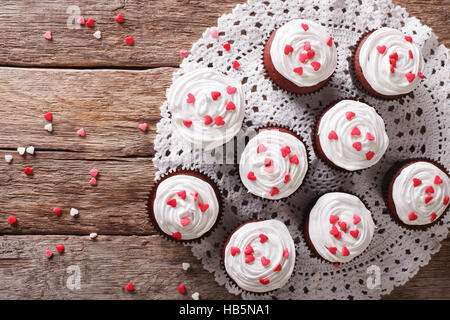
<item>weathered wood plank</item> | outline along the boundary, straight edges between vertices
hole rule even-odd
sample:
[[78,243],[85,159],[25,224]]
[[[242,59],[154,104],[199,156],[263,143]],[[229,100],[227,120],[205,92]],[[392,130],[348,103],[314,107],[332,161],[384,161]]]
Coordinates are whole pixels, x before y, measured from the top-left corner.
[[[192,299],[191,295],[196,291],[200,293],[201,299],[234,299],[238,297],[228,293],[224,287],[220,287],[192,254],[189,248],[163,239],[158,236],[132,237],[100,236],[94,242],[87,236],[31,236],[0,236],[0,299],[170,299]],[[80,272],[80,289],[68,289],[67,281],[71,282],[74,271],[70,271],[69,266],[78,267]],[[124,289],[129,281],[133,282],[136,290],[131,294]],[[185,283],[187,291],[185,295],[178,293],[177,288],[180,283]],[[66,247],[62,256],[56,251],[55,246],[62,244]],[[54,257],[47,261],[44,253],[48,249],[54,252]],[[185,272],[180,265],[184,262],[191,263],[191,268]]]
[[[0,37],[0,65],[23,66],[104,66],[131,67],[177,66],[181,60],[179,53],[180,49],[188,49],[202,34],[206,28],[216,25],[217,19],[221,14],[231,12],[235,5],[246,2],[243,0],[161,0],[157,1],[117,0],[113,1],[105,0],[98,1],[84,0],[76,2],[83,16],[95,18],[96,28],[71,29],[67,27],[68,14],[67,9],[74,2],[57,0],[19,1],[2,1],[0,17],[3,27]],[[394,3],[404,7],[413,15],[432,27],[443,43],[448,46],[450,42],[450,36],[447,29],[448,13],[448,1],[432,0],[394,0]],[[124,13],[125,20],[124,24],[119,24],[113,19],[118,12]],[[131,35],[135,38],[135,44],[131,47],[124,42],[124,38]],[[53,32],[53,41],[48,41],[43,38],[43,33],[48,30]],[[95,30],[102,30],[102,40],[97,40],[92,35]]]

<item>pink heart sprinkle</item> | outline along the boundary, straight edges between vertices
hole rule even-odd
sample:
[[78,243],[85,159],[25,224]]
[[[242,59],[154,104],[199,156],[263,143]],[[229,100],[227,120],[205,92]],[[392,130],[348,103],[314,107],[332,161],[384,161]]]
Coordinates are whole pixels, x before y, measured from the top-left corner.
[[301,25],[304,31],[307,31],[309,28],[310,27],[306,24],[304,24],[302,23]]
[[304,46],[304,50],[307,51],[311,50],[311,45],[309,41],[305,41]]
[[328,138],[330,140],[338,140],[338,136],[336,132],[333,130],[329,133]]
[[53,255],[52,251],[48,250],[47,249],[45,254],[47,259],[50,259]]
[[267,149],[264,144],[259,144],[257,148],[257,153],[259,153],[267,151]]
[[233,101],[229,101],[227,105],[226,104],[226,109],[227,111],[231,110],[235,110],[236,108],[235,103],[234,105]]
[[51,31],[47,31],[46,33],[45,31],[44,38],[48,40],[52,40],[52,33]]
[[352,129],[351,134],[351,136],[357,136],[361,135],[361,133],[358,127],[356,126]]
[[361,151],[362,147],[362,146],[361,142],[356,142],[352,144],[352,147],[356,149],[357,151]]
[[78,130],[77,133],[79,136],[84,137],[85,135],[86,134],[84,129],[82,128]]
[[91,169],[93,170],[89,170],[91,171],[89,172],[92,177],[96,177],[98,175],[99,171],[96,169]]
[[187,103],[192,104],[190,103],[195,103],[196,99],[195,101],[195,96],[193,94],[189,93],[188,92],[187,99]]
[[366,137],[369,141],[371,141],[375,140],[375,138],[371,133],[367,132]]
[[186,58],[189,54],[190,53],[186,50],[182,50],[180,51],[180,55],[182,58]]
[[184,217],[180,219],[180,222],[183,227],[184,227],[190,223],[191,221],[189,218],[185,217]]
[[308,59],[308,55],[305,53],[300,53],[299,58],[299,59],[301,63],[306,63],[304,62]]
[[284,49],[284,54],[287,55],[288,55],[294,51],[293,47],[290,45],[286,45]]
[[92,177],[89,182],[89,184],[93,186],[97,185],[97,182],[95,177]]
[[354,112],[350,111],[348,112],[346,112],[346,116],[347,120],[352,120],[352,118],[356,116]]
[[219,34],[219,31],[216,29],[215,29],[211,31],[211,36],[214,38],[218,38]]
[[82,16],[80,16],[78,20],[78,22],[80,25],[84,25],[85,23],[85,18]]
[[146,131],[148,127],[148,123],[140,123],[142,124],[138,124],[140,125],[138,126],[140,130],[142,130],[144,132]]
[[382,46],[377,46],[376,48],[380,54],[384,54],[386,50],[386,46],[384,45]]
[[314,71],[318,71],[320,69],[321,65],[319,62],[315,61],[311,62],[311,64],[312,68],[313,66]]
[[264,266],[268,266],[266,265],[270,264],[270,259],[265,258],[267,257],[262,256],[261,259],[261,264]]
[[228,86],[227,89],[227,93],[230,95],[234,94],[237,90],[237,88],[232,86]]

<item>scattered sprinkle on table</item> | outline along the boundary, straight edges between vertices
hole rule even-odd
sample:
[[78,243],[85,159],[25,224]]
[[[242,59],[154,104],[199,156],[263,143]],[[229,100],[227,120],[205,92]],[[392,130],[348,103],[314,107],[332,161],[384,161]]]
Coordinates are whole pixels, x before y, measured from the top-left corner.
[[27,167],[24,169],[24,173],[27,175],[29,175],[33,174],[33,170],[29,167]]
[[79,213],[77,209],[73,208],[71,208],[70,213],[71,216],[74,217],[78,215]]
[[5,156],[5,160],[7,163],[11,163],[12,159],[13,161],[13,156],[9,154],[6,154]]
[[84,128],[82,128],[78,130],[77,133],[79,136],[84,137],[86,134]]
[[127,286],[126,285],[126,290],[129,291],[134,291],[135,289],[133,284],[131,283],[133,282],[129,282]]
[[129,45],[132,45],[134,41],[133,37],[130,36],[125,38],[125,42]]
[[182,266],[183,270],[187,271],[190,267],[190,264],[188,263],[182,263]]
[[195,300],[199,300],[199,293],[197,292],[195,292],[192,294],[192,298]]
[[86,23],[86,26],[90,27],[94,27],[95,25],[95,21],[91,18],[90,17]]
[[184,284],[180,284],[178,288],[177,289],[179,293],[184,294],[186,291],[185,286]]
[[123,14],[119,13],[116,17],[116,19],[115,17],[116,22],[121,23],[124,21]]
[[45,254],[47,259],[49,259],[53,256],[53,252],[49,250],[48,251],[47,249]]
[[64,245],[57,245],[56,247],[57,251],[61,254],[64,250]]
[[141,131],[146,132],[148,127],[148,123],[140,123],[139,126],[138,126]]
[[93,33],[94,38],[99,39],[101,39],[102,35],[101,31],[97,30],[97,31]]
[[26,152],[29,154],[34,155],[35,149],[33,146],[30,146],[26,148]]
[[24,155],[26,150],[26,148],[24,147],[18,147],[17,150],[20,155]]
[[53,210],[54,214],[57,216],[59,216],[61,213],[61,209],[59,207],[55,207]]
[[52,121],[52,114],[53,113],[49,112],[43,115],[46,120],[51,121]]
[[190,53],[186,50],[180,50],[180,55],[182,58],[186,58],[189,54]]
[[96,233],[90,233],[89,237],[90,237],[91,240],[95,240],[98,236],[98,234]]
[[78,22],[80,25],[84,25],[85,23],[85,18],[82,16],[80,16],[78,20]]
[[45,130],[51,133],[53,130],[53,128],[52,123],[49,123],[45,125],[44,128]]
[[15,216],[11,215],[8,220],[8,223],[11,225],[17,222],[17,218]]
[[91,169],[89,172],[92,177],[96,178],[99,172],[97,169]]
[[52,32],[50,31],[48,31],[44,33],[44,38],[48,40],[52,40]]

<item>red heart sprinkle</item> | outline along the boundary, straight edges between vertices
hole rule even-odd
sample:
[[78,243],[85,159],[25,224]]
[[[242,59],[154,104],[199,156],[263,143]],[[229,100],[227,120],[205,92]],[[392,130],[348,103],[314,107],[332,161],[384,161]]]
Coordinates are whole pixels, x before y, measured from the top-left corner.
[[12,215],[12,216],[9,217],[8,222],[10,225],[11,225],[17,222],[17,218],[16,217]]
[[272,196],[272,197],[278,194],[279,194],[279,189],[277,187],[273,187],[270,192],[270,196]]
[[190,128],[192,124],[192,121],[188,120],[183,120],[183,123],[185,127]]
[[270,280],[266,278],[260,278],[260,280],[259,280],[261,284],[266,285],[270,283]]
[[133,282],[129,282],[127,286],[126,285],[126,290],[129,291],[134,291],[135,289],[132,283]]
[[360,151],[362,149],[362,145],[361,142],[356,142],[351,145],[358,151]]
[[186,191],[184,190],[180,191],[176,194],[181,198],[181,199],[186,200]]
[[329,252],[334,255],[336,254],[337,250],[337,248],[335,247],[328,247]]
[[406,36],[404,37],[406,41],[411,42],[413,41],[411,36]]
[[195,103],[196,99],[195,101],[195,96],[193,94],[189,93],[188,92],[187,103],[191,104],[189,103]]
[[52,251],[48,250],[47,249],[45,254],[47,259],[50,259],[53,255]]
[[84,128],[82,128],[78,130],[77,133],[79,136],[84,137],[86,134]]
[[249,255],[253,253],[254,251],[251,245],[250,244],[246,246],[244,253],[245,255]]
[[291,150],[289,146],[284,146],[286,147],[281,148],[281,153],[283,158],[287,156],[287,155],[291,153]]
[[228,86],[227,89],[226,88],[228,94],[230,95],[234,94],[237,90],[237,89],[236,87]]
[[221,116],[217,116],[215,119],[214,123],[216,124],[214,125],[221,126],[225,125],[225,122]]
[[305,62],[308,58],[307,54],[305,53],[300,53],[299,58],[299,59],[301,63],[305,63]]
[[64,250],[64,245],[57,245],[56,248],[59,253],[62,253]]
[[392,68],[395,68],[396,66],[397,60],[393,59],[390,59],[390,64]]
[[331,47],[333,44],[333,38],[331,37],[329,37],[326,44]]
[[134,41],[134,40],[132,36],[127,37],[125,38],[125,42],[129,45],[132,45]]
[[186,292],[185,287],[184,283],[183,285],[182,283],[177,289],[179,293],[184,294]]
[[421,78],[424,79],[425,77],[425,75],[421,72],[419,71],[417,75]]
[[221,96],[221,93],[217,91],[212,91],[211,94],[212,99],[215,101]]
[[436,219],[437,215],[436,213],[432,213],[430,221],[432,222]]
[[209,204],[205,203],[199,203],[199,207],[202,213],[203,211],[203,213],[209,208]]
[[93,186],[97,185],[97,181],[95,177],[92,177],[89,182],[89,184]]
[[333,224],[337,222],[338,220],[339,222],[339,217],[335,215],[331,214],[329,220],[330,224]]
[[374,157],[375,153],[371,151],[370,151],[366,153],[366,160],[370,161],[373,157]]
[[309,41],[305,41],[304,46],[304,50],[307,51],[311,50],[311,45]]
[[183,227],[184,227],[190,223],[191,221],[189,218],[185,217],[184,217],[180,219],[180,222]]
[[289,256],[289,251],[287,248],[283,250],[283,257],[287,259]]
[[339,232],[336,226],[334,225],[333,225],[330,231],[330,234],[336,236],[340,233]]
[[166,203],[166,204],[171,206],[175,208],[177,204],[176,199],[169,199]]
[[290,174],[286,174],[284,178],[284,182],[285,184],[289,182],[290,178]]
[[321,65],[319,62],[315,61],[311,62],[311,64],[312,68],[313,66],[314,71],[318,71],[320,69]]
[[425,204],[428,204],[433,198],[433,196],[426,196],[424,200]]
[[282,267],[281,268],[281,264],[279,264],[275,267],[274,267],[272,271],[274,272],[281,271]]
[[411,83],[414,79],[415,78],[415,74],[411,73],[408,73],[405,75],[409,83]]
[[354,215],[353,218],[353,224],[355,224],[355,225],[359,223],[361,220],[361,219],[358,215]]
[[97,177],[97,176],[99,172],[97,169],[91,169],[89,172],[92,177]]
[[235,110],[236,108],[235,103],[234,105],[233,101],[229,101],[227,105],[226,104],[226,109],[227,111],[231,110]]
[[231,247],[231,248],[230,252],[232,256],[236,256],[235,255],[240,253],[240,249],[237,247]]
[[366,136],[367,140],[371,141],[375,140],[375,138],[371,133],[367,132]]
[[408,52],[410,59],[413,59],[413,54],[411,50],[408,51]]
[[303,68],[301,67],[296,67],[298,68],[294,68],[293,71],[299,75],[301,76],[303,73]]
[[386,50],[386,46],[384,45],[380,46],[377,46],[376,48],[380,54],[384,54]]
[[57,207],[53,209],[53,211],[57,217],[58,216],[61,214],[61,209],[58,207]]
[[49,112],[45,114],[44,113],[44,118],[49,121],[53,120],[52,119],[52,114],[53,113]]
[[434,189],[433,186],[428,186],[427,188],[426,186],[425,193],[434,193]]
[[416,212],[411,212],[409,216],[409,220],[412,221],[416,220],[418,218],[416,214],[414,213]]
[[144,132],[146,131],[148,127],[148,123],[140,123],[138,126],[139,129]]
[[238,61],[234,61],[233,64],[233,68],[236,69],[240,67],[240,63]]
[[267,149],[264,144],[259,144],[257,148],[257,153],[259,153],[267,151]]
[[90,27],[94,27],[95,23],[93,19],[91,18],[90,17],[86,23],[86,26]]
[[182,236],[180,232],[174,232],[172,235],[172,237],[178,240],[181,240],[182,238]]
[[436,175],[434,180],[434,184],[442,184],[443,182],[443,180],[437,175]]
[[208,115],[205,115],[204,120],[205,118],[204,123],[206,125],[210,125],[213,121],[212,117]]
[[[313,59],[313,58],[315,55],[315,51],[313,50],[309,50],[307,53],[307,58],[309,59]],[[317,69],[320,67],[320,63],[319,62],[319,67]],[[315,71],[317,71],[316,69]]]
[[309,28],[310,27],[306,24],[304,24],[302,23],[301,25],[304,31],[307,31]]
[[356,126],[352,129],[351,134],[353,136],[357,136],[361,135],[361,133],[358,127]]
[[347,112],[346,111],[346,116],[347,120],[351,120],[354,116],[355,118],[355,113],[351,111]]
[[290,163],[296,164],[297,165],[299,164],[299,160],[297,156],[298,155],[294,155],[290,157]]
[[449,196],[446,196],[443,201],[443,204],[446,205],[449,203]]
[[414,187],[416,187],[422,184],[422,181],[420,179],[414,178],[412,179]]
[[270,264],[270,260],[266,258],[263,256],[261,258],[261,264],[264,266],[268,266],[266,265]]
[[245,263],[247,264],[253,262],[255,259],[253,255],[246,255],[245,259]]
[[392,65],[390,69],[391,73],[395,73],[395,70],[393,66]]
[[225,43],[223,46],[223,47],[226,51],[230,51],[231,47],[231,44],[229,43]]
[[252,181],[256,180],[256,175],[255,177],[254,172],[250,171],[248,174],[247,178]]
[[30,167],[26,167],[24,171],[25,174],[30,175],[34,172],[33,171]]
[[124,21],[123,15],[120,13],[116,16],[116,19],[115,17],[116,22],[121,23]]
[[358,237],[359,233],[359,231],[357,230],[352,230],[349,232],[352,237],[356,239]]
[[338,136],[336,132],[333,130],[329,133],[328,138],[330,140],[334,140],[332,139],[337,140],[338,140]]
[[265,235],[261,233],[262,234],[259,234],[260,241],[261,243],[265,243],[268,239],[269,238]]
[[346,233],[347,229],[347,227],[346,222],[342,221],[340,222],[338,222],[338,224],[341,230],[345,233]]
[[349,254],[350,253],[348,249],[344,246],[342,249],[342,251],[341,251],[343,256],[348,256]]
[[398,56],[397,52],[395,52],[389,55],[389,59],[391,59],[398,60]]
[[290,45],[286,45],[284,49],[284,54],[287,55],[288,55],[294,51],[293,47]]

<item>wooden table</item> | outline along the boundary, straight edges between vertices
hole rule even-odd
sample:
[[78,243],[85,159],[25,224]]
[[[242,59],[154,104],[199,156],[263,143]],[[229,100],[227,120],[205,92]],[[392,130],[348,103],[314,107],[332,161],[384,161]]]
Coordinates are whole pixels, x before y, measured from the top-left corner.
[[[161,104],[173,73],[181,61],[178,50],[187,49],[199,38],[206,27],[213,26],[221,14],[230,12],[235,5],[244,0],[174,0],[142,1],[76,0],[83,16],[95,18],[96,28],[69,29],[66,24],[68,15],[66,11],[71,1],[44,0],[36,1],[14,1],[4,0],[0,8],[0,128],[0,181],[1,185],[0,212],[0,299],[190,299],[190,295],[182,296],[175,290],[180,282],[185,283],[189,293],[198,291],[203,299],[237,299],[216,283],[213,278],[192,255],[189,248],[167,242],[156,235],[146,216],[145,201],[153,180],[155,169],[152,164],[153,142]],[[448,238],[429,264],[404,286],[396,289],[388,298],[450,298],[450,277],[448,272],[450,244]],[[425,1],[395,0],[433,29],[443,44],[449,46],[448,13],[450,1]],[[67,281],[78,270],[81,274],[81,290],[68,289]],[[53,134],[45,132],[43,113],[53,112]],[[36,147],[36,154],[22,157],[15,151],[18,146]],[[91,167],[100,170],[97,187],[89,186]],[[149,122],[149,131],[145,133],[136,128],[140,122]],[[133,281],[136,289],[133,295],[124,289],[128,281]],[[124,13],[125,22],[119,25],[113,18],[119,13]],[[4,154],[14,154],[14,161],[8,165],[3,159]],[[53,31],[53,41],[44,40],[43,35],[46,30]],[[135,40],[133,47],[123,43],[126,36],[133,36]],[[79,216],[75,219],[68,214],[71,207],[79,209]],[[96,30],[103,30],[102,40],[97,40],[91,34]],[[9,215],[15,215],[19,221],[11,227],[8,223]],[[64,254],[59,255],[54,247],[59,244],[65,244]],[[48,261],[45,257],[45,249],[51,249],[55,256]],[[22,170],[29,165],[35,173],[27,177]],[[192,268],[187,272],[181,269],[182,262],[189,262]],[[63,214],[58,217],[51,211],[55,207],[61,207]],[[83,139],[75,133],[82,127],[87,131]],[[91,232],[100,234],[96,242],[88,239]]]

